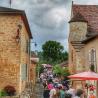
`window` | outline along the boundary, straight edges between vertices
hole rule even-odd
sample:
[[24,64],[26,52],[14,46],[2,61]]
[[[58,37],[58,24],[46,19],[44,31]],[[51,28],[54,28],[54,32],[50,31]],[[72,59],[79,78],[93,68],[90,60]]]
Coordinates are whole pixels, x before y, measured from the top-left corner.
[[21,64],[21,79],[23,80],[27,80],[27,64],[23,64],[22,66]]
[[96,64],[96,50],[95,49],[91,49],[89,52],[89,62],[91,71],[95,71],[95,73],[97,69]]
[[71,55],[72,63],[73,61],[73,51],[72,49]]
[[27,52],[30,56],[30,41],[28,39],[26,42],[26,54]]

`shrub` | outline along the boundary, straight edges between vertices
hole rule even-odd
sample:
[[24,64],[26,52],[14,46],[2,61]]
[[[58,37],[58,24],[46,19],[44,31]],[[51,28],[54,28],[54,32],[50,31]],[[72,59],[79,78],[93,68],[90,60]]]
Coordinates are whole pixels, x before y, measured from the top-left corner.
[[4,90],[0,90],[0,98],[2,96],[6,96],[7,95],[5,91]]
[[5,93],[6,91],[7,96],[14,96],[16,92],[15,88],[13,86],[7,85],[4,89]]

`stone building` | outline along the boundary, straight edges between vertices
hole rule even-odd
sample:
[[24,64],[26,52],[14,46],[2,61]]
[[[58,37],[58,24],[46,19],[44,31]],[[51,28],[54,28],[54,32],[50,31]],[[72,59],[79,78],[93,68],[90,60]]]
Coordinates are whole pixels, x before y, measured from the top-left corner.
[[69,36],[69,40],[68,38],[69,42],[69,69],[72,74],[84,71],[88,71],[91,70],[95,72],[98,72],[98,44],[97,46],[98,42],[98,5],[82,5],[72,4],[71,17],[71,18],[69,22],[70,29]]
[[30,77],[29,75],[30,57],[30,40],[32,37],[31,33],[27,19],[25,12],[21,10],[12,9],[10,8],[0,7],[0,90],[4,88],[5,86],[10,85],[14,87],[17,91],[17,93],[21,93],[24,89],[26,82],[28,82]]
[[36,82],[37,78],[36,80],[37,74],[37,68],[36,70],[37,66],[37,65],[39,61],[39,59],[36,53],[32,51],[31,54],[31,59],[30,72],[30,80],[33,84],[34,87]]

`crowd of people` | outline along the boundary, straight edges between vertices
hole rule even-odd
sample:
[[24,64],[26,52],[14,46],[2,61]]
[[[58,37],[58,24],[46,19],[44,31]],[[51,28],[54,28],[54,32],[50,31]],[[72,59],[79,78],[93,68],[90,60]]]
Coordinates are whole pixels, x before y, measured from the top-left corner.
[[52,75],[54,74],[49,74],[43,73],[45,74],[41,74],[40,78],[44,88],[43,97],[44,98],[83,98],[83,90],[79,89],[76,90],[73,88],[72,87],[69,83],[70,82],[63,77],[59,77]]

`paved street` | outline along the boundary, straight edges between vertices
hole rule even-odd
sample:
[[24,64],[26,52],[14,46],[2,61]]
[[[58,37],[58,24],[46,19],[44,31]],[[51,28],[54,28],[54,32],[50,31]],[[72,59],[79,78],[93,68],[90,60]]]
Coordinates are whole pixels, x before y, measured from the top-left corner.
[[34,97],[32,98],[43,98],[43,88],[42,84],[36,83],[33,94],[34,94]]

